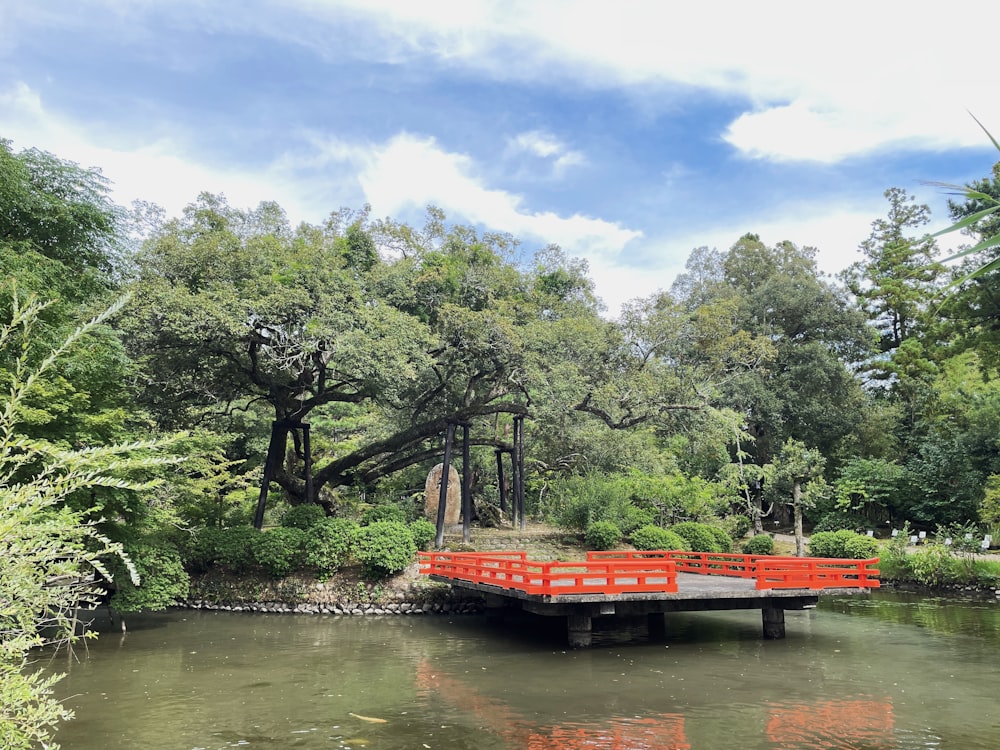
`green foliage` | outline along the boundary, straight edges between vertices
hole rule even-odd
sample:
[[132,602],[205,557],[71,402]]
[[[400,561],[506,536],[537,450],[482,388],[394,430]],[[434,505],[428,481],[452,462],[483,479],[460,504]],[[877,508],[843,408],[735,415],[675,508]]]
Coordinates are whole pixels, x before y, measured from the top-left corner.
[[436,537],[436,525],[427,520],[422,518],[413,521],[408,525],[415,544],[418,550],[428,550]]
[[946,546],[938,544],[930,544],[909,554],[906,559],[906,568],[912,579],[927,586],[933,586],[954,583],[961,579],[960,561],[953,557]]
[[646,525],[633,532],[631,536],[632,545],[638,550],[647,551],[655,550],[674,551],[691,551],[690,542],[673,531],[654,525]]
[[375,577],[381,577],[399,572],[406,568],[413,560],[417,550],[409,528],[403,523],[396,521],[377,521],[369,525],[360,527],[355,536],[355,556],[361,563],[368,574]]
[[745,541],[742,548],[745,554],[754,555],[772,555],[774,551],[774,540],[769,534],[758,534]]
[[857,532],[865,528],[870,525],[866,519],[853,512],[842,510],[833,510],[823,515],[813,528],[813,533],[846,530]]
[[115,566],[116,590],[111,600],[112,607],[119,612],[132,612],[146,610],[162,610],[188,597],[190,577],[184,567],[181,555],[177,548],[168,542],[153,543],[148,541],[135,546],[126,545],[126,551],[135,564],[142,583],[134,585],[125,572],[124,566]]
[[334,572],[343,566],[350,558],[358,525],[349,519],[335,518],[327,518],[310,527],[305,533],[303,544],[306,565],[324,574]]
[[585,541],[588,549],[597,550],[608,550],[613,549],[619,545],[622,540],[623,535],[621,530],[615,523],[608,521],[595,521],[588,525],[585,532]]
[[139,480],[140,475],[166,461],[152,455],[158,445],[145,442],[70,450],[41,438],[25,436],[23,420],[31,394],[46,383],[64,357],[118,308],[113,308],[84,325],[40,359],[33,358],[33,341],[44,305],[31,300],[25,305],[13,294],[0,324],[0,364],[5,382],[0,397],[0,589],[0,630],[0,734],[5,748],[58,747],[50,740],[56,723],[71,716],[52,695],[58,676],[44,677],[26,660],[30,649],[45,645],[69,645],[78,639],[73,614],[79,606],[93,605],[101,594],[92,577],[95,571],[111,579],[110,564],[118,558],[133,586],[140,582],[136,571],[120,546],[98,531],[93,514],[67,503],[74,496],[103,488],[121,492],[147,490],[150,485]]
[[627,535],[641,526],[665,522],[676,517],[711,517],[724,506],[724,492],[720,486],[696,477],[688,478],[676,472],[657,477],[637,472],[625,474],[610,474],[591,472],[584,475],[562,477],[552,481],[548,489],[544,511],[547,517],[561,527],[582,532],[594,521],[608,521],[614,523]]
[[751,519],[745,515],[740,514],[727,516],[721,519],[722,528],[729,535],[732,540],[738,540],[743,538],[750,531],[752,524]]
[[206,558],[210,559],[234,573],[242,573],[255,564],[254,548],[257,537],[262,533],[251,526],[238,526],[221,529],[218,535],[208,534],[207,540],[215,542],[215,550],[207,553]]
[[721,530],[707,524],[695,522],[683,522],[672,526],[670,530],[687,540],[692,551],[725,553],[730,551],[732,547],[732,540]]
[[828,558],[848,558],[853,557],[847,553],[847,544],[859,538],[868,539],[850,530],[839,530],[841,531],[813,533],[809,541],[809,556]]
[[389,521],[405,524],[407,522],[405,511],[397,505],[387,504],[378,504],[364,509],[361,515],[359,522],[360,526],[368,526],[378,522]]
[[878,556],[879,546],[878,542],[873,538],[866,535],[857,534],[852,538],[847,540],[844,544],[844,557],[850,559],[871,559]]
[[732,552],[734,544],[731,536],[723,529],[717,526],[708,524],[709,532],[713,537],[718,551],[727,553]]
[[282,577],[295,570],[299,569],[303,561],[303,548],[307,533],[299,528],[277,527],[257,534],[252,537],[252,554],[254,562],[273,577]]
[[296,528],[304,531],[321,522],[326,518],[326,514],[320,506],[312,504],[305,504],[291,507],[281,516],[281,526],[289,528]]

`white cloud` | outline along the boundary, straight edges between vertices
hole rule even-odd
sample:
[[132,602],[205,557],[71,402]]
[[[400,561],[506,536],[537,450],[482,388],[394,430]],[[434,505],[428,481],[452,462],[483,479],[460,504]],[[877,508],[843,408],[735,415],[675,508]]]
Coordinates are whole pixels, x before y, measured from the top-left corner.
[[367,202],[371,203],[375,214],[399,215],[433,204],[443,208],[452,220],[474,223],[509,232],[518,237],[559,244],[572,254],[589,258],[617,256],[629,242],[641,236],[642,232],[622,227],[616,223],[577,214],[566,217],[550,212],[536,212],[525,206],[521,196],[486,186],[478,175],[475,163],[466,155],[448,152],[440,147],[434,139],[401,134],[373,150],[359,177]]
[[88,133],[81,123],[64,119],[47,109],[39,95],[24,83],[19,83],[6,91],[0,90],[0,133],[13,142],[14,149],[33,147],[48,151],[86,167],[97,167],[112,183],[113,196],[116,202],[127,206],[132,200],[145,200],[160,204],[171,215],[176,215],[201,192],[223,193],[233,206],[250,207],[266,200],[278,200],[293,220],[319,221],[336,204],[318,203],[309,183],[293,175],[292,165],[280,159],[270,168],[262,170],[234,166],[212,165],[200,159],[188,144],[167,138],[143,140],[140,134],[127,134],[136,145],[100,146],[98,137]]
[[554,175],[560,178],[568,167],[585,164],[586,160],[582,153],[571,149],[559,139],[550,133],[540,130],[534,130],[520,133],[514,137],[509,139],[509,149],[512,154],[525,153],[537,158],[551,162]]
[[[1000,101],[983,77],[970,73],[970,51],[992,49],[1000,5],[972,0],[958,13],[915,12],[911,3],[894,0],[878,3],[847,2],[823,9],[795,0],[759,4],[736,1],[681,5],[650,0],[533,2],[433,2],[417,4],[392,0],[354,0],[330,3],[301,0],[299,10],[331,25],[349,17],[363,22],[409,62],[418,57],[504,79],[562,81],[568,85],[632,90],[644,106],[675,106],[685,87],[747,102],[747,109],[731,123],[723,137],[740,152],[759,158],[831,162],[883,148],[908,147],[932,149],[983,145],[983,135],[965,114],[967,108],[987,123],[1000,121]],[[382,44],[372,53],[384,57]]]

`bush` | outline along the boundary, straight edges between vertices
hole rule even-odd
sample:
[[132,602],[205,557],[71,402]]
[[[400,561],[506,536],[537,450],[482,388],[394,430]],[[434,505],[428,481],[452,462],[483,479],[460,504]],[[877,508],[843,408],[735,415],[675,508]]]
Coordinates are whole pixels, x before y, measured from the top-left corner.
[[743,545],[743,553],[750,555],[771,555],[774,551],[774,540],[769,534],[758,534],[746,541]]
[[751,519],[744,515],[732,515],[721,519],[722,527],[729,535],[731,539],[736,540],[742,539],[750,531],[752,524]]
[[256,536],[253,543],[253,551],[254,561],[266,572],[275,577],[280,577],[300,568],[303,561],[303,547],[306,535],[303,530],[296,528],[277,527],[261,533]]
[[428,550],[436,538],[436,526],[425,519],[417,519],[409,524],[409,529],[413,538],[414,543],[418,550]]
[[403,524],[407,522],[406,515],[402,508],[395,505],[383,504],[368,507],[362,512],[359,523],[362,527],[371,525],[380,522],[397,522]]
[[254,564],[255,560],[253,550],[254,543],[260,532],[252,526],[237,526],[221,529],[215,539],[217,545],[214,555],[214,561],[235,573],[241,573]]
[[670,529],[685,539],[689,544],[692,551],[720,553],[730,551],[732,542],[730,538],[728,549],[716,538],[715,529],[707,524],[689,521],[674,525]]
[[609,521],[597,521],[590,524],[587,528],[585,534],[585,541],[588,548],[594,550],[607,550],[612,549],[618,545],[622,539],[622,532],[617,525]]
[[350,557],[354,539],[358,526],[354,521],[340,518],[326,518],[305,531],[303,546],[305,565],[322,573],[336,571],[345,564]]
[[816,524],[813,530],[814,532],[830,532],[842,530],[848,530],[854,532],[860,531],[871,525],[870,522],[860,515],[843,510],[837,509],[824,514]]
[[860,536],[851,530],[841,530],[834,532],[819,532],[812,535],[808,544],[808,555],[814,557],[837,558],[849,557],[845,546],[848,542]]
[[416,547],[409,529],[405,524],[397,521],[379,521],[359,528],[355,535],[355,555],[369,574],[380,577],[402,571],[411,563],[416,553]]
[[638,550],[647,551],[656,550],[671,551],[690,551],[690,544],[684,538],[672,531],[651,524],[642,527],[633,532],[631,539],[633,546]]
[[732,552],[734,544],[732,538],[724,529],[712,525],[708,525],[708,529],[714,539],[718,549],[714,551],[726,553]]
[[140,586],[133,584],[123,565],[114,565],[116,591],[110,605],[119,612],[131,612],[143,610],[162,610],[189,596],[190,577],[184,569],[180,553],[177,548],[167,542],[155,543],[147,541],[134,546],[126,545],[126,551],[133,562],[140,576]]
[[326,515],[322,507],[314,504],[296,505],[285,512],[281,518],[281,526],[291,528],[297,528],[305,531],[319,523],[325,519]]
[[960,565],[959,561],[952,557],[950,552],[944,545],[933,544],[908,555],[906,559],[908,571],[914,580],[925,585],[932,586],[956,582],[961,579]]
[[195,530],[180,547],[181,556],[186,569],[193,573],[201,573],[206,571],[218,562],[219,551],[224,530],[216,527],[204,527]]
[[879,547],[878,543],[874,538],[858,534],[853,538],[846,541],[844,545],[844,557],[852,559],[868,559],[875,558],[878,554]]

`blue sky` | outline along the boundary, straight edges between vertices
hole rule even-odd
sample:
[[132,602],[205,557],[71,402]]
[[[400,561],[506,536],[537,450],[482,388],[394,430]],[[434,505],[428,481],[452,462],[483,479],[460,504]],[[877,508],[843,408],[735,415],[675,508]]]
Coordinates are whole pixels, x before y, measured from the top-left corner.
[[992,59],[1000,4],[969,1],[954,9],[904,2],[724,2],[680,5],[663,1],[409,2],[398,0],[250,0],[243,2],[72,0],[0,0],[0,134],[18,149],[37,147],[102,171],[113,181],[117,201],[152,200],[175,214],[201,191],[222,192],[238,207],[275,199],[294,221],[320,222],[333,209],[371,204],[374,214],[420,224],[427,204],[443,207],[450,221],[513,233],[528,253],[551,242],[588,261],[599,292],[613,314],[625,300],[667,288],[695,246],[726,248],[749,230],[770,244],[783,240],[816,247],[821,269],[834,273],[858,258],[857,247],[886,208],[884,190],[901,186],[934,209],[935,229],[946,224],[943,194],[920,181],[964,182],[987,174],[997,155],[968,113],[1000,132],[1000,102],[994,75],[975,62]]

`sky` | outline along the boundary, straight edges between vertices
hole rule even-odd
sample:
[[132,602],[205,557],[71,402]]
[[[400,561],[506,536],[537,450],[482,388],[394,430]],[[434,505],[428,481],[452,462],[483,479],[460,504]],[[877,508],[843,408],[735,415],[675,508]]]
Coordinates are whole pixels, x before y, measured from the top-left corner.
[[373,215],[422,225],[428,204],[442,208],[450,221],[519,237],[526,258],[549,243],[585,260],[610,316],[627,300],[668,289],[694,247],[728,248],[746,232],[756,232],[767,245],[786,240],[816,248],[820,270],[833,274],[860,258],[858,247],[887,208],[884,190],[900,186],[933,209],[932,231],[948,224],[944,191],[926,182],[962,183],[987,175],[998,155],[973,117],[1000,133],[1000,99],[993,61],[1000,3],[971,0],[956,6],[902,2],[754,2],[672,3],[665,0],[506,0],[246,0],[237,3],[206,0],[0,0],[0,134],[18,150],[35,147],[102,171],[112,182],[115,201],[151,200],[175,215],[201,192],[223,193],[235,207],[276,200],[294,222],[320,223],[333,210],[371,205]]

